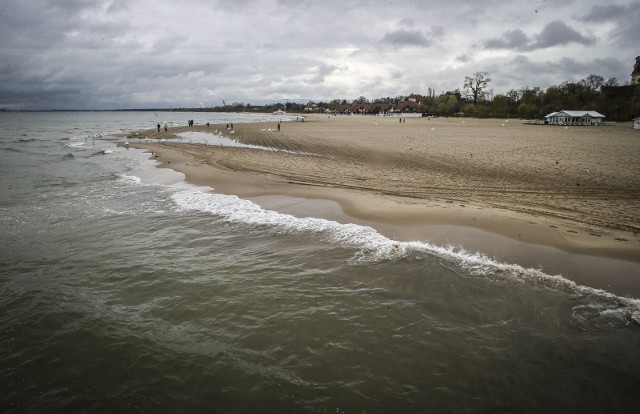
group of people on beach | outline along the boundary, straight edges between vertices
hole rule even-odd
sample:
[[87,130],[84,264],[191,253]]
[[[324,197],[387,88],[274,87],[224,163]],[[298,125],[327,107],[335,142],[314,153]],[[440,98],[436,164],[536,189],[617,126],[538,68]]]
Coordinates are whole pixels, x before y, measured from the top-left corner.
[[[227,130],[234,130],[234,125],[231,123],[230,125],[228,122],[226,126]],[[188,126],[190,127],[194,126],[194,120],[188,120]],[[159,123],[158,122],[157,127],[158,132],[160,132],[161,128],[161,124]],[[168,130],[167,124],[165,122],[164,127],[164,131],[167,132]],[[280,122],[278,122],[277,127],[277,131],[280,131],[281,125],[280,127]],[[207,127],[210,127],[210,123],[208,122],[206,123]]]

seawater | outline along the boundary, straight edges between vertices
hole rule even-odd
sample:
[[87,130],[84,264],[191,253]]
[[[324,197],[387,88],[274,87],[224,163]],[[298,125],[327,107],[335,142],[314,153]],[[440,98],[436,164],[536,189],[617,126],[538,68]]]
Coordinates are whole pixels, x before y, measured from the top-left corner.
[[481,254],[422,242],[398,242],[382,236],[372,228],[311,217],[296,217],[264,208],[250,201],[185,184],[178,173],[156,168],[145,153],[116,146],[114,134],[164,123],[186,125],[188,118],[200,123],[248,122],[273,118],[233,114],[120,112],[61,112],[53,113],[0,113],[0,380],[2,413],[71,412],[329,412],[333,413],[446,412],[636,412],[636,394],[640,381],[640,302],[512,263],[503,263]]

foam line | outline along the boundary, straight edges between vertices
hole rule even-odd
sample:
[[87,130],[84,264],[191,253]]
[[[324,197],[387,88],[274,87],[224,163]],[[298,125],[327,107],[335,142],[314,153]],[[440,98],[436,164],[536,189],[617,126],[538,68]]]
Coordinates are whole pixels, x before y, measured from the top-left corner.
[[609,312],[614,308],[620,312],[623,318],[640,323],[640,299],[621,297],[603,290],[580,285],[559,275],[549,275],[537,269],[525,268],[519,265],[499,262],[480,253],[470,253],[464,250],[451,247],[443,247],[420,241],[400,242],[389,239],[370,227],[353,224],[345,224],[318,218],[301,218],[264,209],[253,202],[230,195],[217,194],[207,190],[197,188],[176,192],[171,196],[181,210],[206,212],[233,223],[273,227],[280,231],[324,233],[331,242],[346,247],[353,247],[361,250],[357,260],[391,260],[418,253],[427,253],[453,262],[472,275],[485,277],[495,280],[532,284],[565,291],[584,297],[592,297],[606,302]]

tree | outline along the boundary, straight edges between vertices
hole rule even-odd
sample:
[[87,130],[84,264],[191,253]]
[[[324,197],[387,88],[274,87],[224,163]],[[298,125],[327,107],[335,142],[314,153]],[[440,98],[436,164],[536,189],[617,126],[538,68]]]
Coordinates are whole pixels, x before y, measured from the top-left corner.
[[441,114],[451,114],[457,112],[460,108],[460,104],[456,95],[452,92],[448,92],[439,96],[437,99],[438,104],[436,108],[437,112]]
[[619,86],[619,82],[618,82],[617,78],[613,77],[611,77],[605,82],[604,86]]
[[467,91],[467,95],[473,98],[474,105],[477,104],[478,99],[483,99],[485,95],[485,90],[488,84],[492,80],[488,77],[488,73],[483,71],[478,71],[473,74],[473,77],[467,76],[465,77],[464,86],[465,91]]
[[601,86],[605,83],[605,81],[604,76],[591,74],[584,79],[580,81],[581,83],[587,87],[590,91],[595,92],[599,90]]
[[515,115],[518,103],[519,103],[520,97],[519,92],[514,89],[510,89],[505,95],[507,98],[507,108],[506,110],[508,115]]

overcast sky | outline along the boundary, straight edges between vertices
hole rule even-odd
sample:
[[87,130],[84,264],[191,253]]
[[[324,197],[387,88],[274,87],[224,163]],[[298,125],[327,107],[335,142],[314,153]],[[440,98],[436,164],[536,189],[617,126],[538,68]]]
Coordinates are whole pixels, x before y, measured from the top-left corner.
[[488,0],[412,0],[338,0],[185,0],[181,1],[137,0],[0,0],[0,109],[96,109],[199,106],[238,102],[258,104],[273,102],[366,98],[428,93],[428,87],[439,93],[463,87],[464,77],[485,70],[493,81],[488,86],[497,94],[526,86],[546,88],[564,81],[577,81],[591,74],[617,78],[621,84],[629,81],[635,60],[640,53],[640,1],[564,0]]

